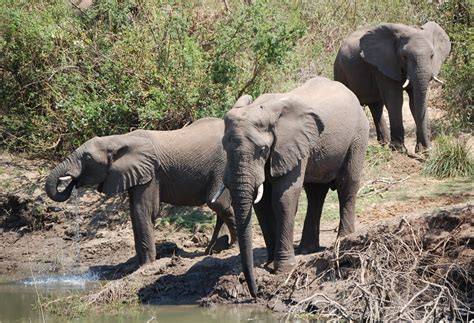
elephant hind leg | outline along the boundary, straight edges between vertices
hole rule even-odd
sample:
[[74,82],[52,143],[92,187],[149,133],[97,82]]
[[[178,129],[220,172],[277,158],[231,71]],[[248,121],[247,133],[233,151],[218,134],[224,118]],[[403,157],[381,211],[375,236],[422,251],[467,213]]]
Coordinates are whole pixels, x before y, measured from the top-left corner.
[[217,218],[215,227],[209,244],[205,252],[208,254],[216,253],[229,248],[236,242],[236,225],[233,210],[230,201],[230,194],[226,189],[222,194],[218,200],[214,202],[208,201],[207,205],[216,213]]
[[305,254],[316,252],[320,249],[320,241],[319,237],[320,233],[320,221],[323,207],[326,196],[329,189],[329,184],[304,183],[304,187],[307,197],[308,203],[305,221],[304,224],[302,237],[298,249],[298,253]]
[[205,253],[209,255],[216,253],[228,248],[230,244],[230,237],[226,234],[222,232],[226,226],[223,226],[224,222],[221,216],[216,216],[216,222],[210,242],[206,248]]
[[337,192],[339,201],[340,217],[340,221],[338,233],[338,237],[344,236],[355,231],[355,205],[363,169],[363,164],[367,148],[368,129],[362,129],[357,137],[353,142],[346,157],[346,161],[337,180]]
[[383,117],[383,109],[384,105],[382,100],[372,103],[368,105],[373,118],[376,131],[377,137],[378,142],[384,145],[388,144],[390,140],[389,130],[384,118]]

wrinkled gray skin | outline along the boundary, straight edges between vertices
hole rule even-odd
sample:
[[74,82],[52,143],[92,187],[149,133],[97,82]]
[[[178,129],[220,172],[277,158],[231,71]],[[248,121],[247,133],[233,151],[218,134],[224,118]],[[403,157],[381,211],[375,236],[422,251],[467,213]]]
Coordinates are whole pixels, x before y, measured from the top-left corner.
[[342,236],[354,231],[356,194],[358,190],[368,138],[368,122],[355,95],[340,83],[318,77],[310,80],[288,93],[263,95],[247,106],[230,110],[225,117],[225,131],[223,142],[227,155],[227,163],[223,182],[230,192],[237,225],[237,233],[243,269],[251,295],[255,297],[257,291],[253,273],[251,210],[259,186],[264,183],[264,192],[261,201],[254,206],[266,242],[269,263],[273,261],[275,272],[287,271],[295,265],[293,242],[293,229],[299,194],[304,185],[308,199],[308,211],[299,248],[302,253],[315,252],[319,247],[319,229],[321,212],[326,194],[329,188],[337,190],[340,203],[340,222],[338,235]]
[[[217,213],[217,223],[207,253],[230,246],[235,240],[235,223],[228,190],[224,191],[215,202],[211,201],[222,186],[222,181],[226,159],[222,144],[224,129],[223,119],[207,118],[196,121],[188,127],[172,131],[152,131],[138,130],[127,134],[93,138],[81,146],[53,170],[47,179],[45,188],[49,197],[56,201],[64,201],[68,199],[74,186],[79,187],[90,185],[98,185],[98,191],[110,196],[123,191],[128,191],[130,199],[130,211],[137,255],[140,264],[144,264],[155,260],[156,254],[153,233],[153,224],[159,213],[160,201],[180,206],[197,206],[206,204]],[[230,230],[230,242],[225,246],[215,246],[223,221]],[[73,180],[64,191],[58,192],[59,177],[72,176]]]
[[[421,29],[401,24],[384,24],[371,28],[356,31],[345,39],[337,55],[334,65],[334,79],[343,83],[356,94],[362,105],[368,105],[372,114],[376,129],[378,141],[384,144],[390,142],[392,147],[402,151],[406,151],[404,144],[404,130],[402,117],[403,89],[404,82],[408,79],[410,83],[405,89],[409,96],[409,105],[416,124],[416,132],[417,142],[415,152],[421,152],[430,147],[429,128],[429,121],[427,107],[427,93],[429,81],[438,75],[442,64],[450,52],[451,45],[448,36],[440,26],[433,22],[427,22]],[[382,116],[384,104],[388,110],[390,125],[390,138],[387,126]]]

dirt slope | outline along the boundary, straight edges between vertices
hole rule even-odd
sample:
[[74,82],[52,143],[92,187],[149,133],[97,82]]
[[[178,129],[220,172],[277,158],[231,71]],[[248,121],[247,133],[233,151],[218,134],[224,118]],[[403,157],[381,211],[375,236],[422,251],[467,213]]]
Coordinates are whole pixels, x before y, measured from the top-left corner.
[[[217,255],[208,256],[203,253],[210,234],[210,227],[190,218],[191,213],[208,214],[208,209],[179,209],[177,219],[165,214],[156,225],[157,262],[139,269],[135,266],[133,238],[125,195],[107,199],[90,190],[80,190],[75,198],[66,203],[56,203],[49,200],[43,191],[44,179],[52,165],[0,152],[0,281],[41,275],[91,271],[99,273],[103,279],[112,279],[104,288],[83,298],[89,304],[100,305],[117,301],[136,301],[155,304],[201,303],[207,305],[230,303],[250,303],[265,306],[277,311],[296,313],[302,312],[355,319],[363,317],[401,319],[419,319],[429,315],[434,305],[440,308],[436,313],[450,318],[463,317],[462,309],[472,307],[472,258],[473,237],[472,206],[473,200],[472,179],[437,180],[419,175],[422,165],[418,160],[396,153],[390,153],[388,158],[371,164],[367,163],[357,205],[357,232],[335,245],[338,220],[338,206],[335,192],[329,193],[323,213],[321,241],[326,250],[314,255],[298,256],[298,265],[290,275],[275,276],[264,267],[265,253],[264,244],[258,226],[254,222],[254,248],[259,298],[256,302],[250,301],[241,271],[238,248],[234,247]],[[406,106],[404,112],[408,150],[414,147],[414,123]],[[306,205],[303,195],[296,220],[295,245],[300,239]],[[443,115],[434,110],[430,115]],[[376,145],[372,134],[371,144]]]

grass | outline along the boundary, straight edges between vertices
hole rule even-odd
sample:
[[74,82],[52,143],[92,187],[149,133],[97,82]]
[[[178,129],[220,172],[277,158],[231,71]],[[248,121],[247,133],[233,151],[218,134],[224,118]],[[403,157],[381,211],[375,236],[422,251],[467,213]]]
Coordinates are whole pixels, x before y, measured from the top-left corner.
[[[378,207],[382,210],[389,204],[413,204],[423,199],[458,197],[464,201],[469,199],[468,193],[472,192],[472,179],[460,177],[455,178],[437,179],[432,179],[428,180],[424,177],[416,176],[405,181],[401,181],[393,179],[393,184],[384,183],[376,189],[378,193],[369,192],[368,194],[363,190],[360,191],[356,204],[356,215],[363,218],[368,211]],[[336,191],[329,191],[324,204],[322,216],[322,220],[330,221],[339,219],[339,204]],[[307,208],[307,201],[306,196],[303,191],[300,197],[296,221],[296,226],[303,226]],[[383,189],[387,186],[387,190]]]
[[175,207],[167,204],[162,210],[160,218],[157,219],[158,226],[166,227],[171,225],[179,229],[190,231],[206,231],[213,227],[215,223],[216,216],[213,211],[202,208],[184,207]]
[[99,306],[89,303],[86,298],[81,294],[75,294],[67,297],[55,298],[43,296],[43,307],[48,313],[70,320],[75,318],[84,317],[91,318],[102,313],[107,313],[107,316],[111,316],[123,314],[130,316],[144,311],[143,306],[138,300],[129,300],[119,299],[106,304],[102,304]]
[[442,135],[437,138],[434,144],[434,148],[430,154],[428,159],[424,165],[422,172],[425,175],[440,178],[463,177],[474,177],[474,161],[470,154],[470,149],[465,141],[448,136]]
[[388,162],[392,159],[392,152],[388,145],[381,145],[377,143],[373,143],[368,145],[367,152],[365,162],[366,167],[371,168],[382,164]]

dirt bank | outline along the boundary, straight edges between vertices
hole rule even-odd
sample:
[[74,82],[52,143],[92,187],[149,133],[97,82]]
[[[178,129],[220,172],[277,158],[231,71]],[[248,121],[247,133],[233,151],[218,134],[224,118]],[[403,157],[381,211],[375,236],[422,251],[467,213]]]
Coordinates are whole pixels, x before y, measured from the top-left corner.
[[[466,310],[473,310],[473,205],[472,179],[463,178],[440,180],[420,176],[421,164],[418,160],[396,153],[390,153],[388,158],[368,159],[357,204],[356,233],[335,244],[338,221],[338,204],[335,192],[329,192],[323,212],[321,242],[327,249],[317,254],[297,257],[298,265],[289,275],[275,276],[264,266],[266,253],[258,225],[254,224],[254,249],[259,296],[256,301],[250,300],[241,270],[237,246],[213,256],[204,255],[204,250],[210,235],[214,218],[207,208],[166,208],[162,218],[157,222],[155,233],[158,253],[156,262],[138,270],[133,259],[135,251],[126,195],[107,199],[92,190],[78,190],[76,198],[62,204],[49,201],[43,190],[44,180],[52,166],[41,160],[30,160],[0,152],[0,277],[2,281],[34,276],[91,271],[110,281],[101,289],[74,301],[53,302],[63,304],[68,313],[74,313],[74,306],[87,304],[96,307],[116,302],[163,304],[202,304],[208,306],[241,303],[263,306],[283,313],[304,313],[350,319],[419,319],[431,317],[466,318]],[[300,240],[307,200],[302,195],[295,224],[295,244]],[[414,138],[410,135],[407,139],[410,150],[414,144]],[[407,124],[408,134],[414,125]]]
[[[48,200],[41,189],[45,173],[43,166],[2,154],[0,175],[9,186],[6,193],[0,193],[0,273],[2,280],[58,273],[94,271],[104,279],[113,279],[101,289],[74,301],[60,303],[72,314],[77,304],[88,304],[95,308],[115,302],[159,304],[200,304],[208,306],[242,303],[268,307],[274,311],[288,313],[308,313],[330,317],[386,319],[420,319],[429,317],[465,318],[466,311],[473,306],[472,296],[474,222],[470,181],[463,179],[440,181],[419,177],[419,162],[395,153],[382,169],[367,169],[365,173],[365,188],[361,189],[356,233],[334,244],[338,217],[324,216],[322,223],[322,244],[328,248],[317,254],[297,257],[298,265],[289,275],[274,276],[263,264],[266,257],[263,240],[256,224],[255,251],[256,272],[259,296],[256,301],[250,299],[240,268],[240,261],[237,247],[209,257],[203,253],[212,227],[198,224],[184,227],[168,219],[172,212],[165,212],[165,221],[159,221],[156,228],[158,261],[139,269],[135,266],[133,239],[125,195],[109,200],[92,191],[82,190],[77,193],[77,198],[69,203],[58,204]],[[304,209],[302,201],[296,225],[296,243],[300,236]],[[326,215],[337,209],[337,202],[328,197]],[[191,214],[189,210],[181,210],[182,220]]]

